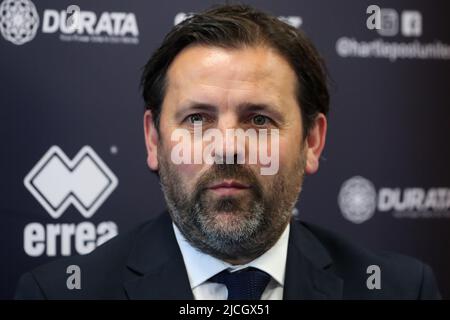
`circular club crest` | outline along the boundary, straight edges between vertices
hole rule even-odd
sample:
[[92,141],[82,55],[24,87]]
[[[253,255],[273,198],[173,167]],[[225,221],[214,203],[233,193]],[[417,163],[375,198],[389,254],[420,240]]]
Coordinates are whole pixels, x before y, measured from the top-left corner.
[[39,17],[35,6],[30,0],[4,0],[0,5],[0,32],[5,39],[17,45],[21,45],[31,40],[35,37],[39,24]]
[[344,217],[350,221],[358,224],[368,220],[372,217],[376,209],[376,202],[377,194],[374,185],[368,180],[360,176],[356,176],[344,182],[338,196],[338,203]]

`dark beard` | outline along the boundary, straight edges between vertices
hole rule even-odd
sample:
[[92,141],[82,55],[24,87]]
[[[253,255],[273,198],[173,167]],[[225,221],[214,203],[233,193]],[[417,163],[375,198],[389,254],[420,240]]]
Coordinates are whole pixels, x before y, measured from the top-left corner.
[[[290,220],[292,211],[301,188],[304,165],[300,158],[296,166],[295,174],[276,175],[270,184],[264,189],[252,170],[245,165],[233,164],[215,164],[199,178],[195,185],[193,194],[187,194],[180,178],[165,159],[159,159],[161,183],[171,217],[173,221],[190,244],[203,252],[220,259],[229,261],[238,260],[250,261],[261,255],[273,246],[279,238]],[[234,179],[251,186],[243,195],[215,198],[210,193],[206,187],[210,184],[224,179]]]

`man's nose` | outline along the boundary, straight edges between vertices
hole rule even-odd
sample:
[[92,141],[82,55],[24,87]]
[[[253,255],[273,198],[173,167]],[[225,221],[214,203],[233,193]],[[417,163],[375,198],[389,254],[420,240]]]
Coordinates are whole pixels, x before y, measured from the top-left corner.
[[244,163],[245,159],[245,139],[238,139],[237,135],[238,135],[241,128],[240,123],[238,118],[235,114],[229,113],[220,117],[217,125],[217,129],[221,132],[222,138],[222,144],[220,145],[216,144],[216,147],[213,152],[213,157],[217,159],[222,159],[223,163],[234,164],[240,163]]

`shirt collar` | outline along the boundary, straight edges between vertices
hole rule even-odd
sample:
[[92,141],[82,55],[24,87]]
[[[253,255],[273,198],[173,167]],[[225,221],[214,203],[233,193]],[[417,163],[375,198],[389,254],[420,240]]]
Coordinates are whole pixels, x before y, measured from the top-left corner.
[[274,245],[270,249],[260,256],[252,261],[244,265],[232,265],[226,262],[204,253],[191,245],[185,238],[175,224],[172,225],[175,233],[176,239],[180,248],[187,271],[191,287],[193,289],[207,281],[211,277],[224,270],[228,269],[232,272],[240,270],[249,267],[253,267],[263,271],[270,275],[279,285],[284,286],[285,268],[287,255],[288,241],[290,225],[288,224],[280,237]]

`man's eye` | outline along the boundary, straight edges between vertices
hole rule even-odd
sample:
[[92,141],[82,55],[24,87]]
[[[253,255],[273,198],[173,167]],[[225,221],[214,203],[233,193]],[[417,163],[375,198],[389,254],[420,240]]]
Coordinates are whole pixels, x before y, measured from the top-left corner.
[[268,117],[261,115],[255,115],[252,119],[253,124],[257,126],[262,126],[267,124],[270,120]]
[[187,118],[191,124],[194,124],[196,122],[203,122],[203,116],[200,114],[191,114],[193,115],[189,115]]

